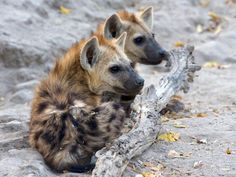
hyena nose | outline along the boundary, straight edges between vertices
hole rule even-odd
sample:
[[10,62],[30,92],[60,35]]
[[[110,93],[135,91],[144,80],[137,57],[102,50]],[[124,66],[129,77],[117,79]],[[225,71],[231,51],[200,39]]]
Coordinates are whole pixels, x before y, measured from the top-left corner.
[[135,83],[136,83],[137,86],[143,86],[144,84],[144,79],[140,78],[141,79],[137,79]]
[[167,56],[167,52],[165,50],[161,49],[159,52],[159,55],[162,57],[166,57]]

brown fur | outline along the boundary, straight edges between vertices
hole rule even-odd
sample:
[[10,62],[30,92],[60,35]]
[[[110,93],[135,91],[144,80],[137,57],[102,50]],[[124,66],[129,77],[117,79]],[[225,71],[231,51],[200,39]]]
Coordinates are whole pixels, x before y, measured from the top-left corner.
[[[127,36],[125,46],[125,52],[128,57],[131,61],[132,67],[135,67],[136,63],[151,64],[158,64],[158,62],[161,62],[161,57],[157,54],[161,47],[155,42],[154,35],[151,30],[152,26],[148,22],[152,21],[152,15],[153,11],[151,7],[140,10],[140,11],[135,13],[131,13],[126,11],[120,11],[115,14],[111,16],[103,22],[99,24],[96,30],[92,35],[100,36],[103,35],[110,39],[116,38],[121,33],[124,31],[127,32]],[[134,95],[131,97],[121,96],[117,95],[116,97],[121,103],[126,105],[128,111],[129,109],[129,104],[133,102]],[[146,40],[144,41],[150,41],[148,47],[144,45],[137,46],[134,42],[135,37],[136,38],[140,36],[144,36]],[[111,101],[114,96],[113,95],[110,99],[108,94],[103,97]],[[150,15],[148,19],[145,19],[143,15],[148,13],[148,11]],[[107,28],[109,32],[107,34]]]
[[117,13],[122,20],[127,21],[138,24],[143,26],[143,24],[137,16],[133,13],[132,13],[125,11],[121,11],[117,12]]
[[[147,27],[144,23],[135,13],[131,13],[126,11],[120,11],[116,13],[120,18],[123,21],[131,26],[132,26],[132,28],[128,28],[125,30],[127,33],[127,39],[131,36],[135,34],[137,32],[141,32],[147,34],[152,34],[151,30],[147,28]],[[139,58],[138,60],[139,55],[143,55],[145,54],[141,51],[137,51],[134,53],[127,49],[133,44],[127,43],[125,47],[125,52],[126,54],[132,62],[132,64],[134,67],[136,63],[139,62]],[[92,35],[99,36],[103,36],[104,33],[105,21],[102,21],[97,27],[96,31],[92,33]]]
[[[69,170],[80,172],[86,171],[86,169],[80,169],[81,166],[90,164],[91,156],[99,149],[119,135],[124,119],[124,112],[120,105],[111,102],[105,103],[101,103],[101,96],[90,89],[91,84],[96,85],[95,81],[90,79],[96,75],[91,76],[81,68],[80,61],[80,53],[82,48],[86,42],[86,40],[82,40],[81,42],[73,45],[61,59],[56,62],[55,66],[44,80],[41,81],[35,92],[35,96],[32,103],[32,108],[30,124],[30,130],[29,141],[32,147],[36,148],[42,155],[45,161],[49,166],[58,171]],[[116,52],[116,47],[112,41],[107,41],[101,37],[99,39],[100,45],[108,47],[111,51]]]
[[[125,11],[121,11],[117,12],[117,13],[121,19],[121,20],[136,24],[136,25],[140,25],[141,26],[146,30],[148,30],[140,19],[133,13],[132,13]],[[92,33],[92,35],[103,35],[105,23],[105,21],[104,21],[100,23],[99,23],[95,32]]]
[[[139,30],[141,30],[145,32],[146,33],[150,33],[150,31],[138,17],[134,13],[130,13],[126,11],[119,11],[117,13],[121,19],[121,20],[125,21],[133,26],[137,26]],[[111,97],[109,93],[105,93],[103,97],[103,100],[104,102],[108,100],[111,101],[111,100],[115,100],[119,102],[124,106],[126,107],[126,112],[127,116],[129,115],[130,111],[130,105],[133,101],[134,97],[131,97],[130,100],[124,100],[118,95],[113,95],[113,93]],[[96,36],[100,39],[101,38],[102,40],[100,41],[103,41],[105,37],[104,38],[104,33],[105,21],[102,21],[97,27],[96,31],[91,34],[92,35]],[[126,47],[125,46],[125,51],[127,55],[132,62],[130,66],[135,67],[136,63],[136,56],[135,56],[127,50],[126,51]],[[135,30],[131,29],[127,29],[126,32],[127,32],[127,36],[130,35],[131,35],[136,32]],[[124,95],[123,98],[126,98]],[[107,41],[106,38],[105,41]]]

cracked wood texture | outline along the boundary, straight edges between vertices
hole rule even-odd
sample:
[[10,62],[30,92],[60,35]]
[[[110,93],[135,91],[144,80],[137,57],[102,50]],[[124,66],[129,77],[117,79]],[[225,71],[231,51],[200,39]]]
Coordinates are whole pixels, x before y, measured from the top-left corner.
[[127,166],[129,162],[129,160],[145,151],[156,139],[156,137],[161,128],[160,114],[159,113],[168,103],[173,95],[175,95],[178,91],[183,90],[186,94],[189,89],[189,83],[193,81],[195,71],[199,70],[202,68],[194,63],[194,58],[192,54],[194,48],[191,46],[187,46],[187,47],[170,51],[170,55],[168,63],[168,67],[170,67],[170,72],[160,80],[159,86],[156,88],[152,85],[144,89],[141,95],[138,95],[135,99],[132,105],[133,110],[130,116],[138,121],[135,126],[132,130],[116,139],[109,147],[106,147],[98,151],[96,154],[97,159],[96,166],[92,173],[92,177],[120,177]]

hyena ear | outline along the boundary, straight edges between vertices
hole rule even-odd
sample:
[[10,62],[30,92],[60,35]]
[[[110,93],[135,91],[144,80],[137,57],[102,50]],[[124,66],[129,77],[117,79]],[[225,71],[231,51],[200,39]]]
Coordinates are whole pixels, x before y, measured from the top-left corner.
[[122,22],[120,18],[117,14],[114,14],[108,18],[105,23],[104,28],[104,35],[107,39],[118,38],[121,34],[123,30],[123,26]]
[[116,41],[116,45],[118,45],[124,52],[126,37],[127,37],[127,33],[125,32],[123,32]]
[[80,56],[80,63],[83,69],[89,71],[92,69],[92,68],[96,63],[98,59],[99,51],[100,53],[99,46],[99,45],[97,37],[93,37],[87,41],[81,51]]
[[137,13],[140,19],[141,18],[143,21],[147,26],[148,27],[151,29],[153,28],[153,7],[151,6],[152,7],[148,7],[142,10]]

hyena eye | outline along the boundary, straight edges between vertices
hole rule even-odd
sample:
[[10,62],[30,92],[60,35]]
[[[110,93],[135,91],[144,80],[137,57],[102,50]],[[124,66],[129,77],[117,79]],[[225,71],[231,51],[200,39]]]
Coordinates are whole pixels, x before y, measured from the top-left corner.
[[113,73],[114,74],[119,72],[120,70],[121,72],[121,68],[119,66],[115,65],[115,66],[110,67],[110,69],[109,69],[111,73]]
[[136,45],[140,45],[144,42],[145,38],[141,36],[134,38],[134,42]]
[[112,37],[115,38],[116,36],[116,31],[112,31],[114,32],[111,32]]

